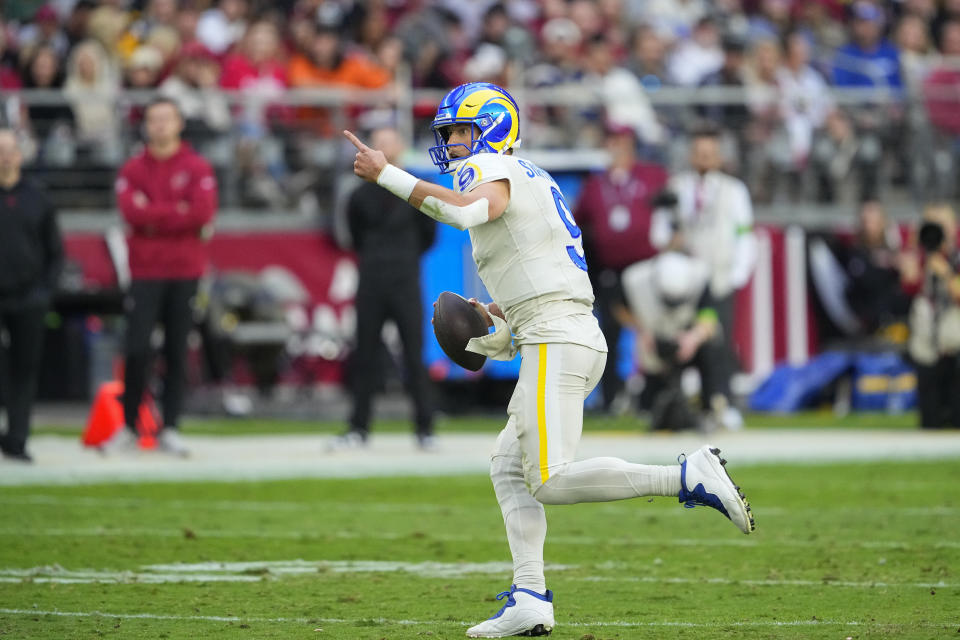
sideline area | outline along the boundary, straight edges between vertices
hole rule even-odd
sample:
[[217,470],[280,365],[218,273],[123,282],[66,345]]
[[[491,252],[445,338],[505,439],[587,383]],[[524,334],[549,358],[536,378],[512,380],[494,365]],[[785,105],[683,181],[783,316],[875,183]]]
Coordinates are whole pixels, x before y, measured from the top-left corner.
[[[420,451],[409,434],[389,433],[373,435],[367,448],[330,453],[325,451],[330,435],[302,434],[276,435],[194,436],[185,435],[193,454],[187,459],[174,458],[150,450],[108,457],[94,449],[84,448],[76,438],[39,434],[29,441],[35,464],[29,466],[0,459],[0,486],[116,482],[162,482],[259,480],[310,477],[361,477],[384,476],[483,474],[488,473],[488,456],[496,438],[494,433],[440,433],[435,451]],[[690,453],[707,441],[721,448],[733,468],[741,464],[770,464],[784,461],[809,463],[868,460],[960,459],[960,431],[917,431],[810,429],[746,430],[737,432],[717,432],[707,435],[692,431],[677,434],[604,432],[585,433],[578,454],[580,458],[615,455],[631,461],[671,465],[682,452]]]

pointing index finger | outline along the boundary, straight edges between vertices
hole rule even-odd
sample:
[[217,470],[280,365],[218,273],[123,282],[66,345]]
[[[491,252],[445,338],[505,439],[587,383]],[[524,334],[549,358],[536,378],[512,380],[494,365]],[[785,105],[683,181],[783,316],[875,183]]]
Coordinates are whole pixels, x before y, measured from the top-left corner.
[[344,135],[358,150],[363,151],[369,150],[369,148],[351,132],[348,130],[344,130],[343,133]]

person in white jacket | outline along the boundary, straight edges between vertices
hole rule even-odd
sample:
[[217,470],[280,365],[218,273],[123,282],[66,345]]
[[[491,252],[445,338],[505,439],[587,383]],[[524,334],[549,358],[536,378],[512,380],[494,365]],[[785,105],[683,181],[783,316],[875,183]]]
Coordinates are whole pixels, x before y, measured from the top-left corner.
[[[673,175],[668,182],[668,188],[658,197],[651,225],[651,244],[659,250],[678,250],[699,258],[710,267],[710,291],[727,346],[729,365],[725,374],[728,378],[733,372],[732,329],[736,320],[734,316],[734,293],[748,283],[755,265],[757,252],[751,198],[747,187],[740,179],[722,172],[721,132],[713,126],[702,126],[691,135],[690,169]],[[742,426],[742,418],[732,406],[729,395],[710,400],[723,427],[736,429]]]

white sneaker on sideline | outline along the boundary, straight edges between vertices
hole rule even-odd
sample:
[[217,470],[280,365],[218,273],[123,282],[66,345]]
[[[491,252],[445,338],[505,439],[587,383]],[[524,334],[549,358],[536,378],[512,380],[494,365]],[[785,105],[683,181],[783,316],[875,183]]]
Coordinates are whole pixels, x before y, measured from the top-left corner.
[[705,445],[681,461],[681,490],[678,495],[679,501],[689,508],[697,506],[709,506],[719,511],[734,523],[744,534],[748,534],[755,529],[755,522],[749,505],[739,487],[734,483],[725,469],[726,460],[719,457],[720,450],[710,445]]
[[157,436],[157,448],[161,452],[180,457],[189,457],[190,453],[179,430],[173,427],[164,427]]
[[135,452],[139,450],[139,438],[134,432],[125,425],[124,425],[112,434],[110,438],[102,443],[99,447],[100,452],[105,455],[115,455]]
[[347,450],[353,450],[366,448],[367,444],[367,437],[364,433],[354,430],[350,430],[345,433],[329,440],[325,446],[326,451],[330,453]]
[[420,434],[416,434],[416,445],[419,450],[426,452],[434,452],[438,450],[438,444],[436,436],[431,434],[426,435]]
[[465,635],[476,638],[499,638],[511,636],[548,636],[555,625],[553,605],[553,592],[549,590],[542,594],[512,585],[511,590],[498,594],[497,601],[507,597],[507,602],[495,616],[468,629]]
[[738,431],[744,429],[744,419],[739,409],[733,406],[728,406],[719,417],[720,424],[726,429],[730,431]]

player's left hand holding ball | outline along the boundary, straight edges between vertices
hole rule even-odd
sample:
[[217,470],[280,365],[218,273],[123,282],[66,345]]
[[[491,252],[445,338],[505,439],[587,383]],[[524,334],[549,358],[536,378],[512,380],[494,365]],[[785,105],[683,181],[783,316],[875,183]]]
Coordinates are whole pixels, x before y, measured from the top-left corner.
[[386,158],[383,152],[369,147],[360,140],[350,131],[344,130],[343,134],[357,149],[354,165],[354,172],[358,177],[371,182],[376,182],[383,169],[387,164]]

